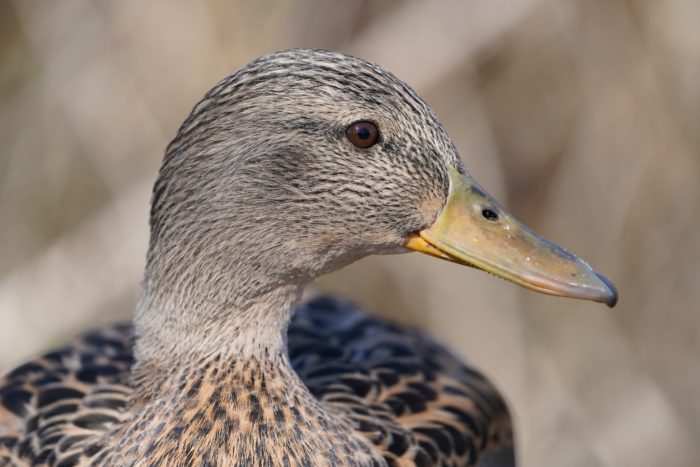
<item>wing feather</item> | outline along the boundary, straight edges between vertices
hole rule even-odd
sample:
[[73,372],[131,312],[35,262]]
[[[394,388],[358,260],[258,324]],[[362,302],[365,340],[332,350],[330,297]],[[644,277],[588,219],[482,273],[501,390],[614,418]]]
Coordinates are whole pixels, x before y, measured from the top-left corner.
[[500,465],[513,465],[513,436],[508,408],[495,386],[480,373],[465,364],[427,335],[411,327],[401,326],[370,316],[350,303],[330,298],[319,298],[299,309],[289,332],[290,357],[295,369],[314,394],[328,405],[347,414],[355,423],[357,428],[381,451],[390,465],[434,465],[455,466],[476,465],[496,452],[503,452]]

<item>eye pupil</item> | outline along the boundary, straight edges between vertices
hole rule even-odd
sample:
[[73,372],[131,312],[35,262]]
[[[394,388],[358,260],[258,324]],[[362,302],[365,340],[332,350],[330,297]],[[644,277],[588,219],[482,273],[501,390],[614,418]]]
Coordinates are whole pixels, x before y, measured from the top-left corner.
[[351,124],[346,130],[346,138],[355,146],[362,149],[365,149],[370,147],[377,143],[379,139],[379,131],[377,127],[374,123],[367,121],[361,121]]
[[357,129],[357,135],[360,139],[365,140],[369,138],[370,136],[370,131],[366,128],[362,127]]
[[483,209],[482,210],[482,215],[486,220],[494,222],[498,220],[499,218],[498,214],[494,211],[490,209],[486,208],[485,208]]

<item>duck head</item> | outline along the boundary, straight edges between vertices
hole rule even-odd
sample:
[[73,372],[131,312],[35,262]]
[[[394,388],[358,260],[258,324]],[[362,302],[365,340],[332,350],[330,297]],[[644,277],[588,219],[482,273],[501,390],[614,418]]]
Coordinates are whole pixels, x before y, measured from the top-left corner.
[[417,251],[488,272],[538,292],[614,304],[618,296],[612,284],[582,260],[522,225],[475,182],[466,170],[449,136],[427,104],[406,84],[374,64],[349,56],[317,50],[294,50],[261,57],[219,83],[197,104],[168,148],[153,195],[146,288],[169,288],[185,295],[205,294],[207,300],[237,300],[290,284],[302,286],[319,275],[338,268],[367,255]]

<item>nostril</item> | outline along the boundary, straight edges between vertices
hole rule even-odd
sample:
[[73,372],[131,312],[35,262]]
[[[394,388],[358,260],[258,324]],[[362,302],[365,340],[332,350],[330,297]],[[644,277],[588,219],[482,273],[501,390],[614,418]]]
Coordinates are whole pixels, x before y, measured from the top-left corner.
[[494,211],[490,209],[486,208],[483,208],[481,212],[483,217],[487,220],[493,222],[495,222],[499,220],[499,215]]

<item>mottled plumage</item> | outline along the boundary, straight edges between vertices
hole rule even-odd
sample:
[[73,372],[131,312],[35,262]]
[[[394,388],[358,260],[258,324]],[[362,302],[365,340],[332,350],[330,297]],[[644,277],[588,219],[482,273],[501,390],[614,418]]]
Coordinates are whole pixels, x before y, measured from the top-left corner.
[[[98,330],[10,372],[0,382],[0,465],[244,465],[277,466],[358,465],[513,465],[512,434],[507,408],[492,384],[422,333],[373,318],[347,303],[321,298],[296,310],[303,288],[315,278],[367,255],[401,252],[410,236],[432,225],[447,202],[452,172],[467,176],[455,148],[430,108],[402,81],[373,64],[349,56],[316,50],[298,50],[263,56],[219,83],[198,103],[167,150],[152,197],[150,242],[142,293],[132,326]],[[380,139],[365,149],[346,139],[346,127],[362,120],[377,126]],[[486,194],[475,186],[480,202],[490,202]]]
[[[321,297],[301,307],[292,320],[289,331],[289,358],[294,369],[314,396],[347,418],[353,427],[375,447],[389,465],[472,465],[486,454],[498,455],[499,451],[512,463],[512,435],[507,408],[495,388],[479,373],[465,365],[423,333],[372,317],[347,302]],[[84,451],[99,445],[99,436],[125,417],[128,399],[134,389],[129,383],[129,372],[133,359],[130,341],[132,330],[128,325],[94,331],[76,340],[64,349],[49,353],[12,371],[0,380],[0,415],[8,429],[0,439],[0,464],[56,463],[63,461],[68,465]],[[255,367],[250,367],[248,378],[226,395],[228,408],[216,399],[208,411],[199,414],[202,426],[210,425],[205,432],[193,436],[196,440],[216,432],[212,426],[219,422],[225,430],[241,429],[246,420],[303,426],[304,420],[315,415],[302,405],[285,406],[269,388],[280,375],[255,377]],[[216,362],[208,368],[210,378],[192,381],[185,389],[211,397],[216,378],[241,362]],[[251,449],[249,464],[274,465],[277,447]],[[339,444],[330,463],[337,463],[347,454]],[[174,426],[161,426],[161,420],[153,420],[155,429],[173,432]],[[143,441],[145,451],[152,447]],[[210,454],[212,463],[217,456]]]

